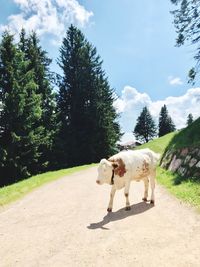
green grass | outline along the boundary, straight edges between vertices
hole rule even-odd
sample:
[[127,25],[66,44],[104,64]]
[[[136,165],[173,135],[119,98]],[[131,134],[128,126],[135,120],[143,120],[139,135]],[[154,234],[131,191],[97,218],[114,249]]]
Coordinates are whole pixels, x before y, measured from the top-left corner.
[[66,175],[69,175],[79,171],[84,170],[94,165],[92,164],[88,165],[87,165],[60,170],[56,171],[48,172],[39,175],[33,176],[20,182],[14,184],[0,188],[0,206],[7,204],[16,200],[23,197],[23,196],[32,191],[36,188],[44,184],[49,182],[60,178]]
[[165,149],[169,144],[172,139],[176,134],[177,133],[173,132],[161,137],[148,142],[149,143],[143,144],[144,145],[138,147],[137,149],[149,148],[153,150],[154,152],[162,154],[164,153]]
[[157,169],[157,180],[161,185],[165,186],[168,190],[170,192],[174,195],[179,199],[195,207],[200,211],[200,183],[196,182],[191,179],[182,182],[178,184],[176,184],[176,179],[180,178],[175,174],[163,169],[159,166]]
[[187,127],[175,134],[173,138],[171,140],[166,148],[169,149],[179,149],[177,148],[200,146],[200,118],[196,119],[191,125]]
[[[185,181],[176,174],[166,170],[160,167],[157,167],[157,181],[162,185],[167,188],[168,191],[174,195],[179,199],[197,208],[198,211],[200,211],[200,182],[189,177]],[[187,128],[177,133],[171,133],[164,136],[156,139],[150,142],[139,147],[139,149],[145,148],[149,148],[158,153],[163,154],[166,148],[173,145],[173,147],[180,147],[192,145],[196,145],[199,141],[199,137],[200,135],[198,125],[199,121],[197,119],[197,123],[194,123],[193,126],[192,131],[195,131],[193,138],[192,136],[192,132]],[[199,133],[198,138],[196,137]],[[186,136],[184,140],[184,135]],[[189,143],[191,140],[191,144]]]

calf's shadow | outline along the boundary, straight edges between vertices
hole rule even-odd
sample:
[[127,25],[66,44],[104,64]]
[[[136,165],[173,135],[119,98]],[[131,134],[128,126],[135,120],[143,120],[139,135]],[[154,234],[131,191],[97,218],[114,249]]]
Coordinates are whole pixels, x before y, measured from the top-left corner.
[[155,205],[144,202],[142,202],[135,204],[131,205],[131,210],[127,211],[125,211],[125,208],[123,208],[115,212],[111,212],[106,214],[107,215],[103,217],[102,221],[96,223],[92,223],[88,226],[86,227],[89,229],[96,229],[100,228],[104,230],[108,230],[110,229],[103,226],[109,223],[109,222],[121,220],[127,218],[127,217],[136,215],[144,212],[154,207],[154,206]]

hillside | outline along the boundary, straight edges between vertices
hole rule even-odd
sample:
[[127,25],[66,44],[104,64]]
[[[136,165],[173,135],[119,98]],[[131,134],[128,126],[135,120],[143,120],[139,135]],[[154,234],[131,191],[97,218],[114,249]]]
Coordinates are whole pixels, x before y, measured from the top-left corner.
[[173,149],[177,149],[187,147],[196,147],[200,146],[200,118],[196,119],[191,125],[182,130],[174,135],[169,144],[166,148],[166,150]]
[[190,126],[180,131],[171,133],[168,134],[159,138],[153,140],[147,143],[146,143],[139,147],[136,148],[138,149],[149,148],[160,154],[166,153],[169,149],[178,149],[188,147],[196,147],[200,146],[200,118],[197,119],[197,120],[193,122]]
[[173,138],[173,137],[177,134],[173,132],[159,138],[157,138],[144,144],[139,147],[136,148],[138,149],[149,148],[156,152],[156,153],[160,153],[162,155],[164,152],[166,148],[169,144]]
[[162,167],[178,174],[183,178],[181,179],[187,179],[191,177],[197,180],[200,180],[200,118],[199,118],[186,128],[182,130],[176,134],[174,136],[166,147],[165,151],[161,160],[161,165]]
[[[177,160],[180,162],[185,162],[187,166],[191,165],[191,170],[196,170],[195,166],[192,165],[195,161],[195,165],[199,164],[200,158],[199,140],[200,138],[200,119],[197,119],[191,126],[186,128],[181,131],[175,133],[171,133],[164,136],[160,138],[155,139],[139,147],[139,149],[145,148],[149,148],[158,153],[162,154],[162,167],[158,166],[157,169],[157,181],[164,186],[173,194],[178,198],[196,207],[200,210],[200,185],[199,180],[200,174],[199,176],[197,172],[198,177],[194,178],[191,172],[187,172],[183,177],[177,170],[172,169],[168,170],[171,162],[173,158],[177,159],[174,162],[177,164]],[[193,157],[194,153],[199,153],[199,161]],[[182,152],[181,161],[179,156]],[[167,162],[167,166],[164,165],[164,162]],[[183,170],[181,166],[179,166],[180,170]],[[164,160],[168,159],[168,161]]]

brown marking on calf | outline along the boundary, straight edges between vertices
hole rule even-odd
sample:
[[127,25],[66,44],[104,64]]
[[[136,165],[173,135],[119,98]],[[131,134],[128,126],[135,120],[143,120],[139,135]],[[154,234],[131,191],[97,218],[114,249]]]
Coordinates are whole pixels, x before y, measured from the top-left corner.
[[125,197],[128,197],[129,194],[127,193],[125,193]]
[[107,159],[111,162],[112,162],[113,168],[114,166],[114,171],[115,175],[117,175],[121,177],[123,177],[126,172],[126,168],[124,163],[122,159],[121,158],[114,160],[111,158]]
[[142,169],[143,173],[148,173],[149,171],[149,163],[146,162],[146,160],[143,160],[143,162]]
[[139,168],[137,177],[135,177],[139,180],[140,180],[149,175],[150,171],[150,167],[148,162],[145,160],[144,159],[141,167],[142,168]]

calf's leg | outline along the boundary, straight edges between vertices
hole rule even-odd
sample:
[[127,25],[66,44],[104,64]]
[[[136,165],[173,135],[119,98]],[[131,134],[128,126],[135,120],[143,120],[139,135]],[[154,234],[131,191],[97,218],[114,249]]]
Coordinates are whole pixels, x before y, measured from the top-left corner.
[[111,212],[113,207],[113,201],[116,190],[114,186],[114,184],[111,189],[110,195],[110,199],[109,204],[107,210],[109,212]]
[[154,169],[151,174],[150,177],[151,191],[151,202],[149,203],[154,204],[155,204],[155,197],[154,193],[155,187],[155,182],[156,170]]
[[126,202],[126,206],[125,210],[127,211],[131,209],[130,207],[129,196],[130,182],[131,181],[129,181],[125,183],[124,196],[125,194]]
[[146,202],[148,197],[148,191],[149,185],[149,181],[148,177],[146,177],[143,179],[144,183],[144,197],[141,199]]

